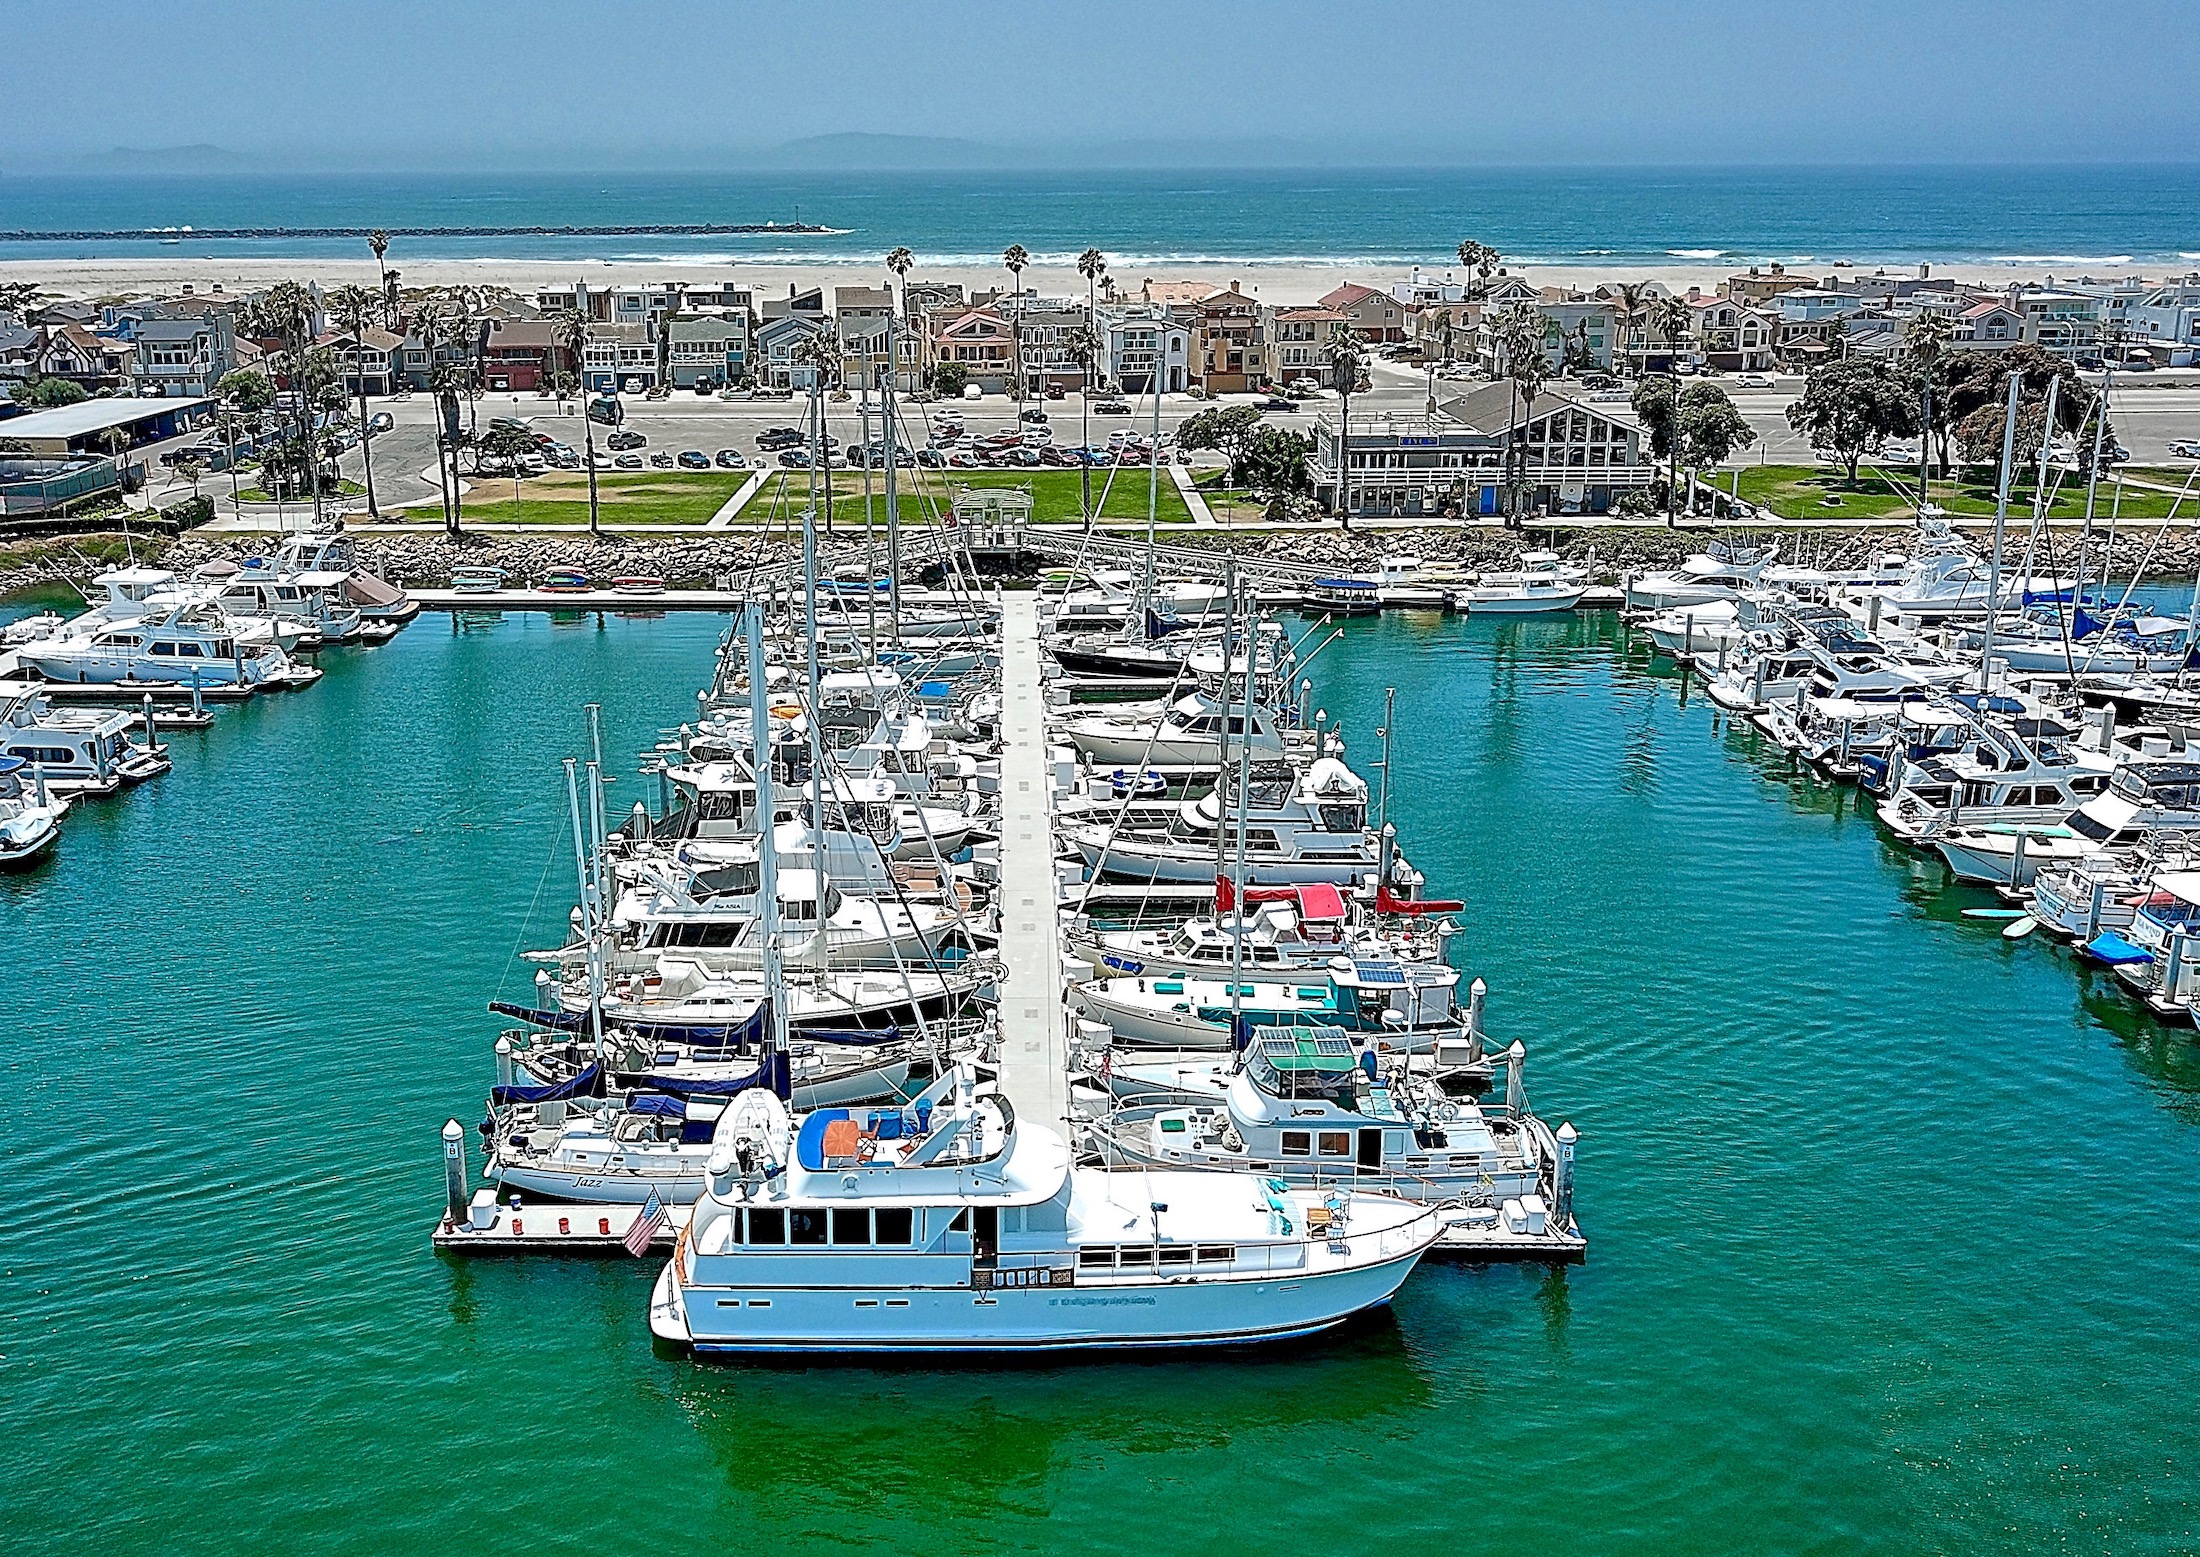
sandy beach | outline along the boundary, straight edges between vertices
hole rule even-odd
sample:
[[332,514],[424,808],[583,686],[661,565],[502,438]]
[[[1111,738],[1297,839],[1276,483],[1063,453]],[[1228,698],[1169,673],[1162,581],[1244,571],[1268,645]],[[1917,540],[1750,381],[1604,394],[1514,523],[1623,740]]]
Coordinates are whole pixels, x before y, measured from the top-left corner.
[[[196,290],[250,291],[284,279],[314,279],[326,285],[376,282],[378,271],[373,259],[161,257],[0,261],[0,279],[37,282],[55,295],[85,297],[174,292],[189,284]],[[408,259],[394,248],[389,262],[402,271],[404,286],[499,285],[525,296],[546,283],[585,279],[595,283],[732,275],[753,287],[760,298],[796,286],[883,285],[889,278],[883,264],[753,265],[667,261]],[[1379,286],[1404,274],[1400,267],[1286,266],[1246,263],[1114,275],[1117,284],[1133,294],[1143,280],[1205,280],[1220,286],[1236,281],[1253,296],[1274,304],[1309,304],[1346,279]],[[1706,264],[1645,267],[1539,266],[1518,271],[1537,283],[1588,289],[1605,282],[1654,280],[1679,293],[1692,286],[1709,293],[1744,265]],[[1931,273],[1995,287],[2057,275],[2055,267],[1931,265]],[[1006,286],[1010,276],[998,267],[920,267],[911,279],[962,283],[972,289]],[[1084,297],[1087,283],[1072,267],[1030,267],[1023,281],[1045,295]],[[1812,275],[1910,274],[1912,267],[1795,266]],[[2135,267],[2114,267],[2103,273],[2123,274]],[[2067,280],[2076,269],[2064,266],[2058,273]]]

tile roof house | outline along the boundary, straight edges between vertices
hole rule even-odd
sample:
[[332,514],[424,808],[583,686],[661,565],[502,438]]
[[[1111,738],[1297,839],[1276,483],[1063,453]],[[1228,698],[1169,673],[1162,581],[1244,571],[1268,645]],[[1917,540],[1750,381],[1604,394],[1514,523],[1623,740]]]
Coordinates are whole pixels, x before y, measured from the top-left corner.
[[1344,313],[1364,340],[1378,344],[1403,342],[1408,336],[1405,305],[1390,294],[1354,282],[1345,282],[1319,298],[1319,307]]
[[548,391],[558,373],[578,373],[568,348],[560,342],[557,322],[549,319],[492,319],[483,349],[481,371],[485,390],[529,393]]

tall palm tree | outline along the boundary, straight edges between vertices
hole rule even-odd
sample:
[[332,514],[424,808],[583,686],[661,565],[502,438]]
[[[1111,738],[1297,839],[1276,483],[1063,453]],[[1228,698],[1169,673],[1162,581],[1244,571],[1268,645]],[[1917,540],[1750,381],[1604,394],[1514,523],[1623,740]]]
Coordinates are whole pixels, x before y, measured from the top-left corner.
[[1024,392],[1023,372],[1021,358],[1021,330],[1022,298],[1020,280],[1021,273],[1030,263],[1029,253],[1021,243],[1009,246],[1003,253],[1003,265],[1011,272],[1015,304],[1012,322],[1012,357],[1016,380],[1016,399],[1019,410],[1019,422]]
[[[1097,281],[1107,270],[1106,257],[1096,248],[1089,248],[1080,254],[1076,262],[1077,269],[1088,280],[1088,323],[1097,333]],[[1090,389],[1089,382],[1086,390],[1089,395]]]
[[[301,445],[311,445],[311,407],[307,386],[304,381],[304,367],[317,310],[313,293],[296,281],[279,281],[268,288],[246,309],[247,328],[257,337],[278,341],[282,358],[289,364],[294,436]],[[311,481],[316,526],[320,517],[320,491],[317,476]]]
[[332,319],[352,338],[352,364],[357,390],[357,408],[364,477],[370,518],[380,519],[372,473],[365,376],[363,365],[364,330],[380,315],[382,299],[373,290],[360,286],[348,285],[332,292],[327,300]]
[[[1929,501],[1930,452],[1933,438],[1933,391],[1941,363],[1953,334],[1953,323],[1944,315],[1928,310],[1915,314],[1904,332],[1905,351],[1918,372],[1922,389],[1922,416],[1920,438],[1920,502]],[[1941,466],[1946,472],[1946,440],[1943,436]]]
[[[582,362],[589,335],[587,320],[579,311],[569,311],[558,316],[554,323],[554,336],[578,371]],[[589,532],[593,538],[600,536],[600,519],[597,463],[593,440],[593,419],[587,415],[587,408],[584,403],[584,450],[589,500]]]
[[478,410],[476,402],[479,386],[477,357],[482,321],[477,306],[479,295],[474,288],[460,287],[452,289],[452,307],[448,315],[449,343],[460,347],[465,355],[463,372],[453,375],[467,400],[469,440],[478,442]]
[[[899,290],[896,311],[905,329],[907,325],[906,278],[914,263],[914,255],[906,246],[896,246],[885,258],[886,267],[897,279]],[[890,327],[889,337],[887,373],[898,389],[898,349],[893,341]]]
[[[1525,484],[1525,451],[1517,435],[1522,419],[1521,397],[1525,390],[1526,410],[1532,420],[1533,401],[1550,369],[1543,345],[1547,324],[1540,310],[1522,302],[1504,310],[1493,323],[1493,334],[1501,354],[1505,373],[1510,387],[1508,419],[1501,461],[1504,474],[1504,515],[1507,528],[1517,525],[1521,506],[1520,493]],[[1516,451],[1519,455],[1519,474],[1515,472]]]
[[1489,281],[1503,257],[1494,247],[1472,239],[1462,240],[1455,251],[1462,267],[1478,279],[1469,287],[1469,295],[1477,297],[1487,295]]
[[1619,321],[1623,354],[1627,362],[1639,369],[1634,346],[1638,327],[1653,296],[1643,282],[1629,281],[1620,283],[1613,289],[1612,306]]
[[1357,388],[1366,363],[1366,350],[1357,333],[1343,320],[1331,324],[1323,349],[1330,371],[1332,383],[1342,395],[1342,410],[1339,426],[1338,457],[1338,510],[1342,527],[1350,530],[1349,416],[1351,396]]
[[380,273],[381,296],[385,306],[385,323],[395,317],[387,308],[390,290],[390,275],[385,262],[390,243],[390,235],[384,230],[374,230],[368,237],[368,244],[377,262]]
[[839,357],[837,342],[830,330],[821,329],[807,334],[790,349],[790,361],[796,366],[810,368],[811,425],[813,429],[811,480],[813,499],[821,477],[825,494],[824,507],[827,535],[832,534],[832,469],[824,419],[824,394]]
[[1684,299],[1669,295],[1652,301],[1649,306],[1650,320],[1668,347],[1669,367],[1675,387],[1676,428],[1669,442],[1669,469],[1667,513],[1669,528],[1674,522],[1677,506],[1678,460],[1681,441],[1677,422],[1679,407],[1678,375],[1679,353],[1693,323],[1693,311]]
[[[1066,333],[1065,346],[1067,354],[1081,367],[1084,383],[1080,398],[1081,424],[1081,450],[1090,448],[1090,398],[1095,366],[1102,355],[1101,336],[1090,322],[1072,326]],[[1089,530],[1093,518],[1091,498],[1091,464],[1081,453],[1079,465],[1081,481],[1081,503],[1085,526]]]

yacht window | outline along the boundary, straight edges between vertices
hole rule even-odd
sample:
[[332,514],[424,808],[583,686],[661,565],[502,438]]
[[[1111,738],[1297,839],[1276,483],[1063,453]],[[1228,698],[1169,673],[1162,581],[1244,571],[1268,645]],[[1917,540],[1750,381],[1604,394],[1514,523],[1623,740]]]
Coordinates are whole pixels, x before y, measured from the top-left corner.
[[747,1242],[760,1245],[779,1245],[786,1243],[785,1212],[779,1208],[751,1208],[747,1214]]
[[2095,842],[2104,841],[2113,830],[2081,809],[2071,813],[2065,820],[2065,824],[2084,837]]
[[201,645],[190,642],[183,642],[176,645],[176,654],[180,657],[205,658]]
[[1233,1246],[1200,1246],[1197,1251],[1197,1259],[1199,1264],[1209,1264],[1228,1263],[1234,1259],[1235,1251]]
[[1311,1156],[1311,1138],[1309,1132],[1299,1131],[1285,1131],[1281,1138],[1281,1154],[1285,1156]]
[[747,1241],[745,1230],[746,1207],[732,1207],[729,1236],[727,1240],[729,1244],[740,1244]]
[[2083,796],[2098,794],[2107,786],[2107,778],[2102,775],[2086,775],[2072,779],[2069,786],[2073,794]]
[[1356,805],[1325,805],[1319,807],[1323,830],[1333,833],[1347,833],[1360,831],[1364,825],[1361,808]]
[[2060,790],[2051,785],[2040,785],[2035,790],[2035,804],[2046,805],[2057,805],[2063,803],[2064,797]]
[[1319,1133],[1319,1155],[1326,1157],[1346,1157],[1351,1155],[1351,1137],[1349,1132],[1324,1132]]
[[903,1207],[878,1208],[874,1213],[874,1242],[883,1245],[909,1245],[913,1240],[913,1214],[911,1208]]
[[836,1208],[830,1212],[832,1241],[835,1245],[867,1245],[872,1242],[869,1210]]
[[1181,1265],[1189,1265],[1193,1263],[1194,1250],[1190,1247],[1162,1247],[1159,1252],[1159,1263],[1164,1266]]
[[1079,1251],[1079,1267],[1085,1269],[1109,1269],[1114,1265],[1115,1252],[1113,1247],[1086,1247]]
[[1154,1263],[1155,1249],[1151,1246],[1125,1246],[1118,1250],[1118,1268],[1149,1267]]
[[175,646],[169,643],[161,641],[156,641],[150,645],[150,653],[155,656],[164,657],[173,657],[175,653]]
[[827,1240],[827,1213],[821,1208],[801,1208],[789,1211],[789,1243],[800,1245],[824,1245]]
[[968,1207],[957,1210],[955,1217],[948,1225],[948,1232],[965,1232],[969,1230],[970,1221]]

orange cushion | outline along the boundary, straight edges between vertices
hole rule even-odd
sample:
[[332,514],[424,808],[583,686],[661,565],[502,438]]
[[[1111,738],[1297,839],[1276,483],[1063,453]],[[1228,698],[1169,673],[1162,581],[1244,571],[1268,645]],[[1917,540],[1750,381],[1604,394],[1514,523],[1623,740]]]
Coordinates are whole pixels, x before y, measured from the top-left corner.
[[829,1122],[824,1132],[822,1151],[825,1157],[852,1157],[857,1153],[860,1137],[859,1127],[853,1119],[842,1119]]

